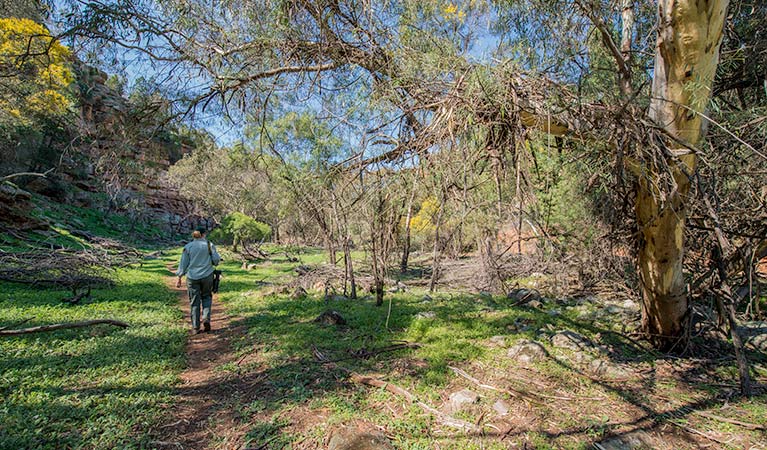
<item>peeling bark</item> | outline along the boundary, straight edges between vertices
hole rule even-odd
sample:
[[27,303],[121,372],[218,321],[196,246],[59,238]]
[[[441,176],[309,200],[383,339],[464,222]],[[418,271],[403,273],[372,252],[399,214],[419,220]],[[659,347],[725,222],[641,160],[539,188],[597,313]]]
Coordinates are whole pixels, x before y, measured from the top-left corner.
[[[699,143],[705,132],[705,122],[701,115],[709,101],[719,53],[728,0],[711,0],[703,2],[694,0],[660,0],[658,31],[651,102],[649,112],[650,118],[679,140],[693,147]],[[636,208],[639,230],[639,270],[642,293],[642,322],[644,331],[651,335],[659,346],[664,347],[681,335],[688,306],[687,294],[682,269],[684,253],[685,206],[690,187],[690,177],[696,169],[696,155],[685,148],[671,149],[667,162],[676,185],[673,191],[663,196],[657,186],[660,175],[648,167],[639,182]]]

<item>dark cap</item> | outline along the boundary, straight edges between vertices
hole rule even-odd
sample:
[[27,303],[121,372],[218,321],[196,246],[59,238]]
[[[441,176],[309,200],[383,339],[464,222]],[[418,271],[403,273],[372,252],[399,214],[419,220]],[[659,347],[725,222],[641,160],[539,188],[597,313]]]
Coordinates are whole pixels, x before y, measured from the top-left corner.
[[203,226],[199,226],[194,230],[200,232],[202,234],[206,234],[207,232],[207,228]]

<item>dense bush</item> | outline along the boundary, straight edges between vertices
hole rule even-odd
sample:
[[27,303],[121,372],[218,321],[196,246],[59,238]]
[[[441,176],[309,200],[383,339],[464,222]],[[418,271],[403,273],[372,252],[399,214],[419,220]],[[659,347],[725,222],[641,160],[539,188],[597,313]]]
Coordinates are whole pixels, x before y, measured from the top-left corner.
[[236,252],[238,245],[246,245],[253,242],[259,242],[271,236],[272,231],[270,226],[244,214],[237,212],[233,212],[224,217],[220,226],[210,233],[211,240],[222,243],[233,245]]

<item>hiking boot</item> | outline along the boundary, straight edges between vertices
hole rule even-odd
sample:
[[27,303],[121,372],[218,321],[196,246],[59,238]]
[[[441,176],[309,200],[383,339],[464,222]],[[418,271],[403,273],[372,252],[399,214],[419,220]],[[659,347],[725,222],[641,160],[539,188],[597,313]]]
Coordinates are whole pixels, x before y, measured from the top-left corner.
[[206,332],[210,332],[211,331],[211,327],[210,322],[204,322],[203,324],[205,333]]
[[203,332],[201,329],[197,328],[195,329],[190,330],[190,334],[194,335],[199,334]]

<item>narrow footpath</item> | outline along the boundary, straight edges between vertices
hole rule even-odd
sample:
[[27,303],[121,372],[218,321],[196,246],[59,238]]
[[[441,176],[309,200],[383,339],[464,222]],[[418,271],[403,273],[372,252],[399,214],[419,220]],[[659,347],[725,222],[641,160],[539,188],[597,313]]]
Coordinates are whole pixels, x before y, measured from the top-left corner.
[[[214,294],[211,316],[211,331],[199,334],[189,334],[186,346],[186,369],[180,374],[181,382],[177,388],[176,401],[171,405],[164,423],[152,432],[153,440],[151,444],[157,448],[198,449],[226,449],[239,448],[244,431],[238,423],[233,412],[233,402],[237,397],[239,383],[225,372],[218,369],[235,359],[230,344],[230,339],[238,332],[232,326],[230,318]],[[178,294],[178,305],[183,313],[183,318],[186,328],[191,330],[189,315],[189,302],[185,284],[180,288],[176,288],[176,276],[172,276],[165,281],[170,289]]]

